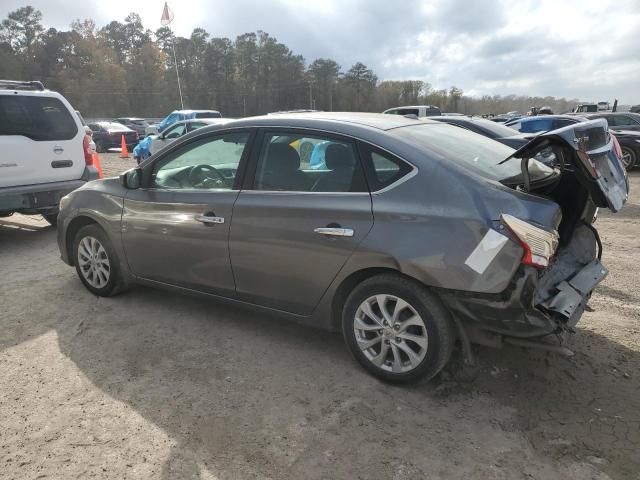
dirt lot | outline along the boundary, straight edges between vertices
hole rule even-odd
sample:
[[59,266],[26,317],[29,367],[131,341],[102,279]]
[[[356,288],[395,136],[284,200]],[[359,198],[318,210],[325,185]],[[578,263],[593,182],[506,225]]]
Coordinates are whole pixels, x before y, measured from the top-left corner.
[[[81,284],[74,271],[59,261],[54,229],[38,218],[16,216],[0,221],[0,479],[143,478],[184,479],[461,479],[640,479],[640,294],[636,289],[640,259],[640,174],[635,174],[632,200],[619,216],[602,214],[597,223],[605,245],[604,262],[612,272],[591,300],[596,312],[586,314],[569,346],[577,353],[572,359],[511,347],[501,350],[477,349],[481,369],[474,376],[454,372],[426,385],[400,388],[382,384],[364,373],[349,356],[340,336],[221,306],[210,302],[139,287],[113,299],[94,298]],[[106,172],[115,173],[135,163],[103,155]]]

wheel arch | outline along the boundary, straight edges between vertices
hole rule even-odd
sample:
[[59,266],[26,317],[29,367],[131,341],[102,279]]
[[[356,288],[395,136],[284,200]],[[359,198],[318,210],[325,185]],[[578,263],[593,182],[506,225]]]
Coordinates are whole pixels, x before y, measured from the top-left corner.
[[79,215],[73,218],[66,229],[65,238],[65,246],[70,265],[75,266],[75,257],[73,253],[73,242],[79,230],[85,226],[94,224],[102,228],[99,222],[94,218],[87,215]]
[[[342,322],[341,319],[343,308],[348,296],[358,284],[368,279],[381,274],[394,274],[421,285],[425,288],[429,288],[429,286],[421,282],[414,277],[406,274],[396,268],[378,266],[380,267],[368,267],[353,272],[343,279],[337,287],[332,298],[330,326],[332,331],[340,331]],[[439,297],[437,290],[433,288],[432,293]]]

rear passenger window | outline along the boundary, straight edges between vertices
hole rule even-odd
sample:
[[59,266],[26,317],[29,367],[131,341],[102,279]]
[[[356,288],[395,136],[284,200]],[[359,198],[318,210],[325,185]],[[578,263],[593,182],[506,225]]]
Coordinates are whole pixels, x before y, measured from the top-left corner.
[[62,102],[58,98],[20,95],[0,95],[0,135],[21,135],[37,141],[69,140],[75,137],[78,131],[74,118]]
[[370,146],[366,146],[362,149],[365,151],[365,169],[367,173],[367,178],[372,192],[380,190],[392,184],[412,171],[412,167],[405,162],[387,153]]
[[322,136],[311,136],[307,134],[285,133],[265,134],[257,166],[254,188],[258,190],[308,192],[367,192],[366,184],[354,145],[350,142]]

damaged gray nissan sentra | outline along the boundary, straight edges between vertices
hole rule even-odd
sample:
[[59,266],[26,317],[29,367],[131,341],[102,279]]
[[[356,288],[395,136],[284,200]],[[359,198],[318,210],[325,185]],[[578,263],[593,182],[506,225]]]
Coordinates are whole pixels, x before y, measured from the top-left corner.
[[[75,267],[83,284],[95,295],[110,296],[134,283],[196,293],[278,314],[327,329],[341,330],[352,355],[372,374],[386,381],[405,382],[431,378],[448,362],[456,339],[468,353],[469,342],[529,341],[573,331],[595,287],[608,273],[601,263],[602,245],[592,222],[598,207],[620,211],[629,192],[618,143],[603,120],[589,121],[540,135],[518,151],[463,129],[433,121],[374,114],[303,113],[243,119],[194,131],[119,177],[91,182],[62,199],[58,221],[58,241],[63,261]],[[534,159],[542,149],[552,148],[558,163],[552,168]]]

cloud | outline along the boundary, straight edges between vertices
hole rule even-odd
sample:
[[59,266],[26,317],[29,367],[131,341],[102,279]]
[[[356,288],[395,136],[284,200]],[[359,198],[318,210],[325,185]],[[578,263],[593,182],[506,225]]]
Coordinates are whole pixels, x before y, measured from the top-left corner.
[[[640,103],[640,89],[636,86],[640,76],[640,0],[518,0],[406,0],[398,3],[385,0],[218,0],[213,4],[206,0],[172,1],[168,2],[175,14],[174,29],[187,37],[194,27],[203,27],[213,36],[235,37],[245,32],[260,30],[268,32],[310,62],[319,57],[333,58],[346,70],[358,60],[373,68],[380,79],[421,79],[439,88],[455,85],[472,94],[521,94],[562,96],[587,100],[612,100],[615,96],[623,103]],[[113,19],[123,20],[131,9],[140,13],[146,26],[154,31],[158,26],[164,0],[147,0],[133,4],[126,0],[86,0],[79,3],[74,0],[3,0],[0,6],[0,17],[27,3],[43,11],[45,24],[65,29],[74,18],[94,18],[99,26]]]

